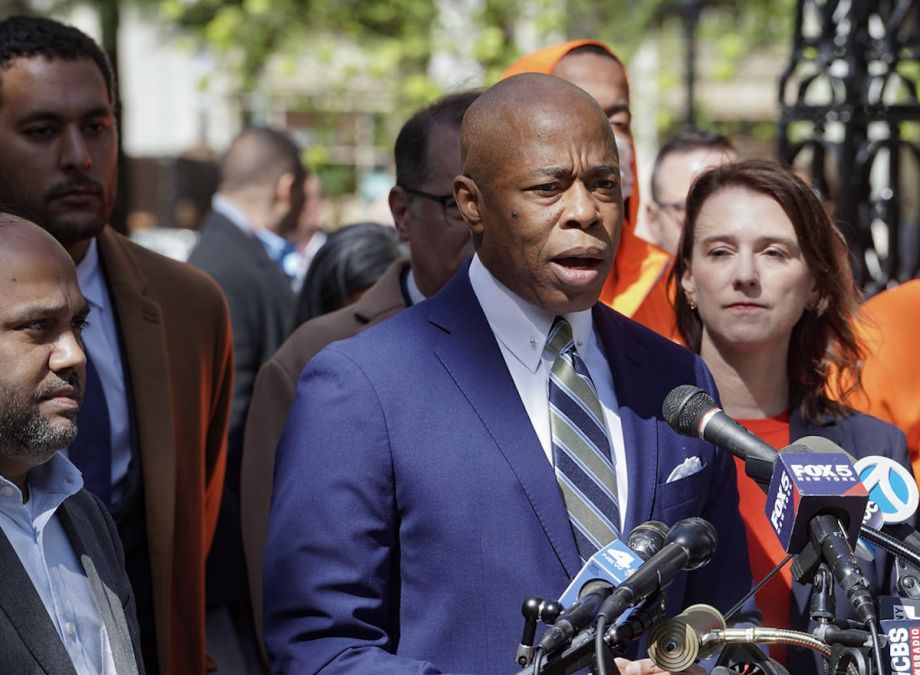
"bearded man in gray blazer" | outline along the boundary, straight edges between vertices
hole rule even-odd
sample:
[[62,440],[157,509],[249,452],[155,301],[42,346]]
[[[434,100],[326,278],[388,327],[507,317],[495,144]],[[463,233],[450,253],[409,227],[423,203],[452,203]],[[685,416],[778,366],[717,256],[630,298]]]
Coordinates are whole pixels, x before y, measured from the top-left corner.
[[78,285],[75,265],[66,251],[50,234],[29,222],[0,212],[0,577],[0,654],[4,672],[27,673],[130,675],[144,672],[133,594],[124,566],[124,555],[114,522],[100,499],[84,489],[82,473],[58,450],[69,446],[77,435],[76,420],[82,402],[86,362],[80,334],[90,308]]

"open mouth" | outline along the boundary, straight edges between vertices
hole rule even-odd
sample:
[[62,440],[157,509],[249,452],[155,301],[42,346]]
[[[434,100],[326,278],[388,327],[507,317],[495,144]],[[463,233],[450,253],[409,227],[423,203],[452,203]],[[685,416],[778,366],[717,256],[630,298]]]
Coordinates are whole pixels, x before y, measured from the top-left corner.
[[570,255],[553,258],[551,262],[555,268],[557,276],[566,284],[577,286],[595,283],[603,268],[603,258],[587,255]]
[[564,267],[575,270],[595,270],[599,268],[602,262],[600,258],[586,257],[559,257],[552,260],[557,264]]

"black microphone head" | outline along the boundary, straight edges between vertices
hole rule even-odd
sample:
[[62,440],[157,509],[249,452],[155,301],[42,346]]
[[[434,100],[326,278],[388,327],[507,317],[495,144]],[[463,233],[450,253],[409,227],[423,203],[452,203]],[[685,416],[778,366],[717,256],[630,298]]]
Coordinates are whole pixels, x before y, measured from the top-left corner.
[[689,554],[689,560],[683,569],[687,570],[694,570],[708,563],[714,554],[718,543],[718,537],[714,526],[705,519],[698,517],[692,517],[680,521],[673,526],[672,525],[664,544],[679,543],[686,548]]
[[669,531],[667,525],[659,521],[647,521],[635,527],[628,535],[626,541],[627,546],[644,560],[648,560],[663,547],[666,538]]
[[798,439],[788,446],[781,449],[780,452],[798,452],[818,454],[827,453],[841,453],[847,455],[854,464],[857,460],[854,456],[832,441],[826,438],[818,436],[806,436]]
[[662,413],[664,418],[673,429],[682,435],[694,437],[699,437],[699,424],[706,412],[718,407],[715,401],[707,392],[693,385],[679,385],[670,391],[665,398],[662,405]]
[[599,592],[605,594],[605,597],[613,589],[613,585],[610,582],[603,579],[592,579],[592,580],[583,585],[579,592],[579,599],[583,598],[589,594]]

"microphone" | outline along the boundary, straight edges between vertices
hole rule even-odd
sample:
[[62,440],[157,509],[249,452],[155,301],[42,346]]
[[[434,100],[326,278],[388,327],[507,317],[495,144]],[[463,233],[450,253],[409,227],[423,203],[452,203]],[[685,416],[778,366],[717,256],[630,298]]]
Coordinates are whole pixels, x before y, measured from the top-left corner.
[[726,415],[706,392],[690,384],[674,388],[665,398],[661,412],[673,429],[685,435],[698,437],[728,449],[745,461],[746,473],[763,486],[767,467],[771,475],[766,503],[766,515],[786,552],[800,552],[792,568],[796,579],[803,582],[813,575],[822,559],[826,560],[838,582],[843,586],[857,613],[864,622],[875,621],[875,613],[868,585],[857,564],[851,548],[856,542],[868,500],[868,495],[848,454],[828,440],[820,437],[806,437],[778,452]]
[[869,493],[869,503],[864,524],[876,528],[882,525],[898,524],[911,520],[920,504],[920,492],[916,481],[910,470],[891,458],[882,456],[867,456],[854,462],[854,466],[860,479]]
[[697,517],[692,517],[678,522],[671,528],[665,541],[665,546],[615,589],[603,603],[597,615],[604,617],[607,623],[617,618],[626,610],[634,606],[651,595],[668,587],[679,571],[696,569],[708,563],[715,551],[718,539],[715,529],[708,521]]
[[[630,532],[625,543],[617,538],[593,555],[575,577],[560,598],[560,603],[568,608],[545,633],[538,646],[545,654],[551,654],[570,641],[574,635],[594,622],[602,603],[616,585],[620,584],[643,565],[644,558],[657,552],[663,544],[668,527],[659,521],[649,521],[639,525]],[[639,547],[639,552],[633,550],[632,545]]]
[[674,430],[685,436],[697,437],[724,448],[744,461],[746,474],[760,484],[767,485],[772,477],[775,458],[777,453],[775,449],[727,415],[707,392],[693,385],[681,385],[671,390],[664,399],[662,406],[663,417]]
[[546,631],[537,647],[546,655],[551,654],[571,641],[572,637],[593,622],[602,604],[611,593],[612,587],[607,581],[595,580],[588,583],[583,589],[583,596],[558,617],[554,625]]
[[780,543],[787,552],[800,552],[811,538],[810,521],[818,514],[828,514],[838,519],[846,529],[846,538],[850,546],[855,545],[866,510],[868,495],[851,460],[851,456],[834,443],[823,437],[809,436],[800,439],[778,453],[766,501],[766,515]]
[[627,546],[639,556],[643,561],[647,561],[664,546],[669,530],[668,526],[664,522],[652,520],[636,526],[627,537]]

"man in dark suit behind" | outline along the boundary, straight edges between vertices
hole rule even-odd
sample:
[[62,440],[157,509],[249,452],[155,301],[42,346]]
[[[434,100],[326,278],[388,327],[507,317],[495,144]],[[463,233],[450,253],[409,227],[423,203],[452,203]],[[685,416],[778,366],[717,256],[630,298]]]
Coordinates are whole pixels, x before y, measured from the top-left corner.
[[83,337],[87,359],[87,397],[79,421],[81,433],[66,453],[83,473],[86,486],[109,505],[125,549],[126,565],[136,600],[147,672],[199,674],[205,670],[204,588],[205,560],[214,532],[223,480],[232,370],[232,348],[226,304],[216,284],[202,272],[144,249],[108,227],[117,185],[117,131],[113,112],[116,100],[113,75],[105,54],[93,40],[75,28],[39,17],[10,17],[0,23],[0,201],[49,232],[67,249],[77,266],[79,283],[92,308]]
[[[489,673],[509,671],[521,631],[520,605],[527,596],[558,597],[592,551],[652,517],[669,523],[700,515],[716,526],[721,546],[707,567],[677,576],[666,594],[669,612],[703,601],[727,611],[752,585],[731,457],[702,440],[679,437],[661,416],[661,401],[675,385],[690,382],[714,392],[712,377],[696,356],[596,302],[616,252],[623,214],[616,146],[607,118],[594,100],[574,85],[548,75],[526,74],[506,79],[480,96],[467,111],[462,124],[463,174],[454,179],[454,196],[472,232],[476,254],[437,295],[348,340],[332,344],[311,359],[299,381],[296,397],[278,451],[264,572],[265,642],[274,672]],[[619,663],[629,673],[650,672],[650,662]]]
[[54,238],[30,222],[0,212],[0,577],[0,662],[5,673],[32,673],[126,675],[144,672],[133,594],[124,567],[123,551],[114,524],[102,502],[83,488],[81,473],[59,450],[68,446],[77,434],[76,421],[85,382],[85,358],[79,337],[91,307],[80,291],[73,262]]
[[[244,426],[257,371],[287,338],[292,326],[295,299],[290,278],[283,273],[284,258],[295,250],[284,236],[295,229],[304,203],[303,192],[305,173],[296,144],[282,131],[265,127],[251,127],[239,133],[222,160],[220,186],[212,201],[212,209],[202,225],[200,238],[187,262],[207,272],[219,284],[228,301],[232,326],[235,359],[233,398],[228,437],[227,473],[217,531],[207,567],[209,622],[209,643],[218,657],[255,663],[256,651],[246,571],[240,532],[240,466]],[[223,613],[229,613],[234,633],[223,637],[213,629]]]
[[246,425],[242,463],[241,496],[243,535],[252,601],[260,641],[262,620],[262,567],[271,493],[275,451],[294,397],[296,381],[309,359],[330,342],[350,337],[433,295],[446,283],[472,251],[469,230],[452,198],[452,179],[460,172],[460,126],[464,113],[479,94],[475,90],[447,95],[415,113],[401,128],[395,144],[396,185],[390,192],[389,203],[400,238],[409,244],[410,259],[397,261],[356,303],[310,321],[298,327],[259,372]]

